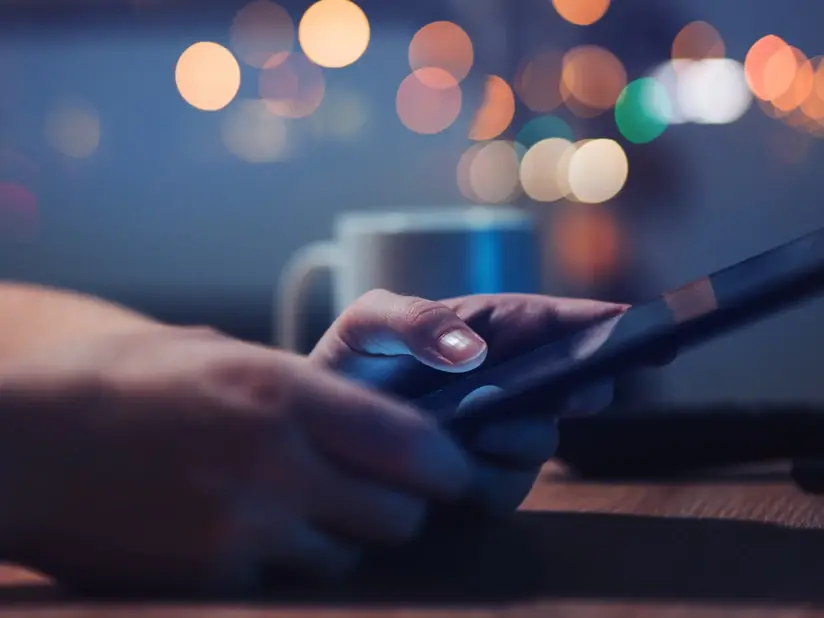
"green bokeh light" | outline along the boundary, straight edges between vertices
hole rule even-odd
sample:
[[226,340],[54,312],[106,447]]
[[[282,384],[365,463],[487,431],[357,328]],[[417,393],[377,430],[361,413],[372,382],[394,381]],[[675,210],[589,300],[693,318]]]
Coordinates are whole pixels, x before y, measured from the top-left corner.
[[666,88],[657,80],[653,78],[642,78],[629,83],[619,97],[615,105],[615,119],[617,127],[624,138],[633,143],[640,144],[650,142],[662,135],[668,126],[672,113],[672,105]]
[[539,142],[551,138],[562,138],[572,142],[573,138],[573,132],[570,126],[563,120],[558,117],[549,115],[535,118],[529,121],[516,136],[516,141],[527,150]]

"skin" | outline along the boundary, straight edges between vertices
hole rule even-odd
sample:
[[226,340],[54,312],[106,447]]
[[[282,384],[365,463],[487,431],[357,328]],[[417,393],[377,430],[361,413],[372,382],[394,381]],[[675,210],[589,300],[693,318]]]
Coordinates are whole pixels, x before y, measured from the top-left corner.
[[[432,510],[469,512],[473,517],[512,512],[530,489],[541,464],[552,455],[557,439],[554,419],[514,421],[486,429],[470,444],[457,444],[428,417],[403,401],[429,390],[454,374],[507,358],[539,343],[623,311],[618,305],[530,296],[482,296],[434,302],[375,291],[362,298],[338,319],[308,358],[232,339],[210,329],[169,327],[104,302],[57,291],[0,286],[0,431],[0,549],[4,556],[45,572],[71,586],[105,592],[233,592],[251,590],[264,583],[262,573],[316,577],[341,577],[356,567],[365,552],[394,547],[414,540],[426,526]],[[608,385],[567,401],[556,414],[593,412],[609,402]]]

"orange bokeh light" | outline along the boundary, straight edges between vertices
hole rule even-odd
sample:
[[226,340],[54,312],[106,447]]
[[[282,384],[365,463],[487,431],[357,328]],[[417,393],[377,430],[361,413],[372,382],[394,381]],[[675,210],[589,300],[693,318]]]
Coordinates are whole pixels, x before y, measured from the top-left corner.
[[561,95],[568,104],[572,98],[592,110],[604,110],[613,106],[627,84],[627,75],[622,63],[615,55],[603,48],[595,46],[582,46],[573,49],[564,56],[561,78]]
[[561,104],[562,100],[560,88],[561,72],[563,57],[560,53],[550,50],[545,50],[531,58],[519,68],[515,81],[515,91],[523,103],[532,111],[546,113],[554,110]]
[[672,59],[677,60],[699,60],[713,58],[723,58],[726,52],[725,45],[720,33],[709,23],[702,21],[695,21],[685,26],[674,39],[672,50]]
[[244,62],[256,68],[262,68],[272,55],[292,52],[295,36],[295,28],[292,19],[284,8],[269,0],[254,0],[237,12],[230,29],[231,47]]
[[[409,47],[409,61],[412,71],[428,68],[437,68],[448,73],[459,83],[470,73],[474,60],[474,49],[470,37],[461,27],[454,23],[447,21],[440,21],[428,24],[419,30],[413,37]],[[425,80],[437,74],[427,72],[419,75],[419,78]]]
[[793,47],[791,47],[795,60],[795,67],[792,81],[787,89],[772,101],[773,106],[779,110],[786,113],[790,112],[800,107],[813,91],[814,75],[814,70],[812,64],[803,52]]
[[744,64],[747,82],[752,92],[757,98],[767,101],[774,100],[786,91],[790,86],[794,78],[797,67],[796,57],[791,47],[782,39],[775,35],[766,35],[753,44],[746,56]]
[[562,272],[571,279],[577,282],[591,284],[608,278],[618,265],[621,255],[621,240],[615,218],[605,208],[570,208],[554,218],[552,229],[553,244]]
[[411,131],[422,134],[435,134],[443,131],[453,124],[460,114],[462,103],[462,92],[459,83],[449,72],[437,67],[427,67],[418,69],[406,77],[399,87],[396,98],[396,111],[401,122]]
[[584,26],[590,25],[601,19],[606,13],[610,5],[610,0],[552,0],[553,5],[560,16],[567,21],[575,25]]
[[515,112],[515,99],[513,91],[507,82],[499,76],[491,75],[486,80],[484,97],[483,102],[476,115],[470,130],[469,138],[478,141],[492,140],[502,134],[512,123]]
[[259,93],[271,113],[285,118],[301,118],[309,116],[316,111],[322,102],[325,95],[325,80],[321,69],[300,52],[287,55],[275,55],[265,64],[259,75]]
[[224,47],[214,42],[199,42],[192,45],[181,54],[175,69],[175,80],[180,94],[184,100],[194,107],[203,111],[217,111],[227,106],[235,97],[239,91],[241,80],[240,66],[232,53]]

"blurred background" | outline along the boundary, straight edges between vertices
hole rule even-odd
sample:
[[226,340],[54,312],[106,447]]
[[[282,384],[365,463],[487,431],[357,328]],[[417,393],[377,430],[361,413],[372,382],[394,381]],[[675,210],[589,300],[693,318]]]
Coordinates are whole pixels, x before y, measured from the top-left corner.
[[[824,5],[810,0],[726,2],[691,0],[419,0],[413,2],[261,0],[244,1],[114,0],[93,2],[0,2],[0,278],[46,283],[104,296],[170,321],[208,323],[239,337],[271,343],[273,294],[279,273],[293,251],[309,242],[329,237],[337,212],[472,203],[528,209],[541,224],[544,292],[636,302],[824,225],[820,172],[824,159],[824,42],[819,31]],[[636,399],[688,404],[724,401],[824,402],[824,302],[814,302],[685,354],[666,369],[637,378]],[[323,298],[318,299],[318,330],[325,326]]]

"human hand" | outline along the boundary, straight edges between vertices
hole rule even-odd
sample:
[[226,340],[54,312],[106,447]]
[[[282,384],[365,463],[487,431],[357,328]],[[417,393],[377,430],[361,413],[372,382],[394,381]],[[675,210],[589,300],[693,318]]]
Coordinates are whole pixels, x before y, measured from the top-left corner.
[[[528,351],[537,346],[623,312],[627,306],[588,300],[556,298],[532,295],[479,295],[437,302],[375,290],[364,295],[336,320],[309,356],[313,363],[342,373],[353,379],[406,398],[422,396],[447,383],[451,374],[470,371],[483,364],[495,364]],[[529,492],[541,467],[554,453],[558,441],[556,420],[560,416],[598,412],[612,401],[612,381],[608,380],[559,402],[554,414],[543,417],[515,418],[489,425],[464,446],[474,455],[480,471],[471,501],[483,511],[494,514],[507,513],[517,508]]]
[[35,356],[0,369],[0,409],[4,415],[0,449],[0,494],[14,559],[71,585],[108,591],[236,591],[257,586],[263,567],[298,575],[337,575],[355,566],[362,549],[395,545],[413,537],[423,523],[427,504],[457,500],[469,482],[470,464],[456,445],[419,412],[311,366],[307,359],[237,341],[208,330],[162,327],[145,332],[103,337]]

